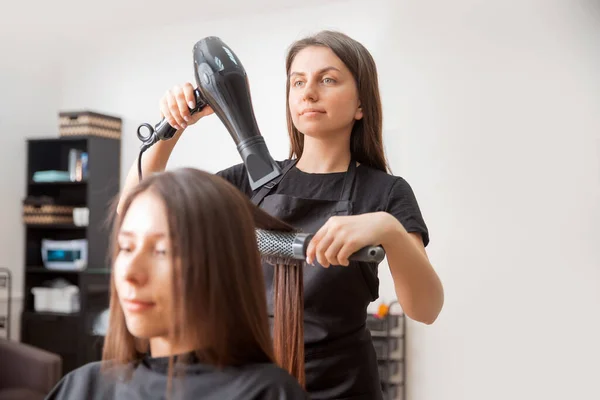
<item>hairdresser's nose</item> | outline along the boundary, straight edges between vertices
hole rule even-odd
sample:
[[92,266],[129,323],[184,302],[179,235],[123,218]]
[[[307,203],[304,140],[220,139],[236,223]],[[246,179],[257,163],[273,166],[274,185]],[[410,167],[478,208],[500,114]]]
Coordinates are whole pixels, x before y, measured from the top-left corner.
[[318,100],[318,87],[316,81],[313,79],[309,79],[305,84],[303,90],[303,100],[307,102],[314,102]]
[[149,281],[148,261],[144,251],[138,250],[130,252],[129,256],[122,260],[120,267],[122,279],[135,286],[144,286]]

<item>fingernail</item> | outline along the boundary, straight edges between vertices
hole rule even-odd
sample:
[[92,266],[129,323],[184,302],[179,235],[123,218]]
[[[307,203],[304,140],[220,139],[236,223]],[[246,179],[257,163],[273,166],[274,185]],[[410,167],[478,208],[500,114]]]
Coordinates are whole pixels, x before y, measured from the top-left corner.
[[184,130],[187,126],[187,124],[183,123],[182,125],[181,123],[181,126]]
[[191,117],[185,116],[184,115],[184,120],[187,122],[189,122],[190,118]]
[[189,107],[193,109],[193,107],[194,109],[196,105],[193,101],[189,101],[188,103]]

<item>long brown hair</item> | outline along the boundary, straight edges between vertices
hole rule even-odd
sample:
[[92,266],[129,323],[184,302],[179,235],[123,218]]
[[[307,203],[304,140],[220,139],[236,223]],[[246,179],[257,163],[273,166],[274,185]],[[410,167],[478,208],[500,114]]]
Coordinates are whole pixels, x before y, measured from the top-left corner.
[[291,263],[275,263],[274,284],[274,323],[273,332],[275,357],[279,365],[297,379],[301,386],[305,388],[304,349],[304,298],[303,275],[303,263]]
[[288,132],[290,140],[289,158],[301,157],[304,144],[304,137],[294,126],[289,106],[290,78],[289,80],[290,69],[296,55],[306,47],[315,46],[327,47],[333,51],[347,67],[353,75],[357,87],[359,99],[363,112],[363,117],[355,122],[351,134],[351,157],[360,163],[382,171],[388,172],[388,165],[384,151],[382,135],[382,108],[379,89],[377,68],[373,58],[369,51],[359,42],[340,32],[325,30],[295,42],[290,46],[286,59],[286,74],[288,78],[286,85],[286,111]]
[[[196,344],[196,355],[203,361],[219,367],[255,363],[278,362],[303,383],[303,353],[299,372],[297,361],[293,366],[285,360],[295,359],[295,355],[283,353],[297,350],[298,344],[290,345],[290,338],[282,339],[279,335],[288,332],[287,324],[282,324],[285,329],[275,328],[275,343],[280,343],[274,352],[269,330],[263,270],[254,228],[274,230],[291,231],[292,227],[268,214],[252,204],[239,190],[221,177],[192,168],[182,168],[149,176],[126,194],[120,214],[114,213],[111,246],[112,263],[118,254],[117,236],[125,215],[135,197],[145,191],[151,191],[163,201],[167,209],[169,229],[172,236],[174,267],[171,291],[173,298],[169,336],[176,341],[184,337]],[[103,351],[103,361],[110,361],[110,365],[128,365],[141,359],[149,343],[134,338],[126,326],[124,314],[119,303],[113,279],[111,287],[109,326]],[[275,266],[277,281],[284,283],[275,287],[279,305],[282,300],[288,304],[278,306],[274,313],[280,317],[290,303],[302,310],[302,287],[300,267]],[[301,319],[293,322],[294,329],[301,331]],[[302,340],[303,350],[303,337],[295,335],[292,340]],[[173,370],[169,368],[169,383]]]

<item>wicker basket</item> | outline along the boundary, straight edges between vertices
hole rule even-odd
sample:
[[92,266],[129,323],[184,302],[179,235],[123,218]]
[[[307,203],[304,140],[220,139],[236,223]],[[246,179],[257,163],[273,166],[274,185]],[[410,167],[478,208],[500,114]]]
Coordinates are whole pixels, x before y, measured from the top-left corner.
[[42,224],[73,224],[73,213],[74,207],[70,206],[54,205],[39,205],[23,204],[23,222],[27,224],[33,224],[37,225]]
[[77,112],[59,112],[59,130],[60,136],[96,136],[113,139],[120,139],[122,130],[122,119],[117,117],[88,111],[81,111]]

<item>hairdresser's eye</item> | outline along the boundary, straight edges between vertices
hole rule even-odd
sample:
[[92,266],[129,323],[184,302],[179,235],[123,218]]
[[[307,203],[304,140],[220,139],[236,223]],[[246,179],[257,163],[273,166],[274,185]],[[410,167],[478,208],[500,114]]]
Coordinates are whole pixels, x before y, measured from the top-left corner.
[[293,86],[296,87],[300,87],[303,83],[303,82],[299,80],[294,82],[293,81]]
[[327,77],[328,78],[324,78],[323,81],[326,84],[334,84],[336,82],[333,78]]

